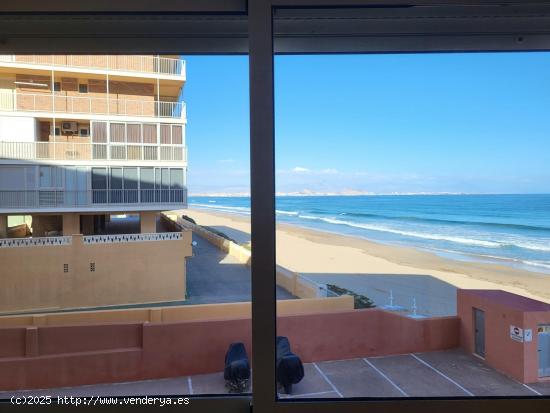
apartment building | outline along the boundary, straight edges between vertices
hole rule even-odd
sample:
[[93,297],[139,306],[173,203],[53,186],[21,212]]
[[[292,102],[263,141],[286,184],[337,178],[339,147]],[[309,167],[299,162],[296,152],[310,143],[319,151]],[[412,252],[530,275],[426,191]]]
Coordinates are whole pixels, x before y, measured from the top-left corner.
[[[155,259],[170,260],[165,251],[175,252],[174,248],[159,248],[162,243],[178,241],[190,245],[190,234],[156,234],[159,212],[185,207],[187,199],[186,183],[187,155],[185,140],[186,112],[182,92],[186,77],[185,62],[177,56],[143,55],[0,55],[0,251],[3,263],[13,259],[13,271],[39,277],[38,284],[49,286],[34,298],[20,297],[21,302],[5,297],[0,310],[80,306],[77,298],[60,298],[55,274],[94,272],[97,279],[102,267],[99,261],[109,260],[113,268],[133,268],[132,273],[120,276],[135,293],[107,294],[108,298],[98,290],[96,299],[86,300],[84,305],[104,305],[184,299],[185,258],[190,247],[182,249],[177,266],[166,265],[160,270]],[[23,257],[32,258],[37,247],[50,249],[49,257],[54,257],[52,249],[72,245],[75,249],[75,241],[82,256],[82,248],[108,244],[107,249],[82,262],[69,263],[65,253],[59,255],[60,262],[46,264],[37,260],[30,267]],[[111,216],[130,213],[139,218],[139,228],[130,235],[118,232],[115,236],[108,231]],[[140,250],[151,259],[139,268],[132,264],[132,254],[113,254],[113,246],[138,242],[150,246]],[[148,283],[131,284],[151,276],[150,271],[165,272],[166,283],[151,289]],[[14,217],[24,217],[31,229],[26,231],[13,231]],[[115,280],[116,274],[107,274],[105,265],[105,276]],[[123,255],[128,262],[121,262]]]

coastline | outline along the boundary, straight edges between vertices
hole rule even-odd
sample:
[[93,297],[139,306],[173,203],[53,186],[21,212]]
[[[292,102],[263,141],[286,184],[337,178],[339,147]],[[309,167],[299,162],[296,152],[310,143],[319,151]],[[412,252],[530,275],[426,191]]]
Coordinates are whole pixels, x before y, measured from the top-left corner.
[[[391,288],[394,296],[410,301],[412,296],[420,296],[419,308],[425,307],[432,314],[430,307],[445,305],[445,301],[450,299],[455,288],[478,289],[500,289],[550,303],[550,288],[549,275],[498,264],[456,260],[412,247],[383,244],[366,239],[305,228],[285,223],[277,223],[277,263],[303,275],[320,279],[337,280],[345,276],[352,276],[369,281],[367,294],[376,295],[385,302]],[[248,216],[189,208],[176,213],[190,216],[200,225],[212,226],[228,235],[240,244],[250,241],[250,221]],[[439,299],[439,303],[422,303],[423,296],[427,301],[432,296]],[[448,305],[444,312],[452,312],[452,305]]]

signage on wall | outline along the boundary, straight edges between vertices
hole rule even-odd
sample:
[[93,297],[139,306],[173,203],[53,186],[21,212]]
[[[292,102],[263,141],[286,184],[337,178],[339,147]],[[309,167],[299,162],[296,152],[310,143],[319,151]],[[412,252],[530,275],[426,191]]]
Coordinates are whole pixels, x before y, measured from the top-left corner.
[[524,333],[522,329],[516,326],[510,325],[510,338],[515,341],[519,342],[523,342],[524,340]]
[[532,340],[532,329],[525,329],[524,332],[524,341],[527,342],[531,342]]

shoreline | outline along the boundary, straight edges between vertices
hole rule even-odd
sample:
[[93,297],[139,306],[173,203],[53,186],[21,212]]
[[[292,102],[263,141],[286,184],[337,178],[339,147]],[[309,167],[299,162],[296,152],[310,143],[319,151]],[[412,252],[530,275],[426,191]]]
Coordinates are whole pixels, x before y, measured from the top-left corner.
[[[548,274],[521,269],[505,265],[471,261],[462,261],[444,257],[415,247],[383,244],[372,240],[302,227],[286,223],[277,223],[277,263],[285,267],[309,277],[316,276],[333,280],[345,276],[361,276],[366,280],[379,280],[369,284],[369,291],[384,296],[392,289],[395,297],[400,295],[409,297],[413,294],[430,294],[440,297],[441,303],[451,295],[448,287],[474,289],[500,289],[531,298],[550,303],[550,284]],[[191,208],[184,210],[177,210],[178,214],[187,215],[195,219],[199,225],[213,226],[241,244],[250,240],[250,217],[240,214]],[[382,280],[392,280],[385,283]]]

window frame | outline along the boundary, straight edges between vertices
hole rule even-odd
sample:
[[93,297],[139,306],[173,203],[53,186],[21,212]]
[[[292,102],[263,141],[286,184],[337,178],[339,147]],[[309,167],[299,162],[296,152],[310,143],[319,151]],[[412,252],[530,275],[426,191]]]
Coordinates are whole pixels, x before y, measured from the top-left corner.
[[[261,357],[254,358],[253,393],[253,406],[263,412],[272,413],[316,413],[357,412],[392,413],[411,412],[458,413],[470,410],[486,412],[512,412],[522,408],[537,411],[550,406],[549,397],[512,397],[400,398],[288,399],[277,399],[276,366],[276,331],[275,266],[276,260],[275,165],[274,58],[277,53],[273,18],[275,9],[369,7],[419,5],[497,5],[495,1],[478,2],[474,1],[404,1],[348,0],[341,2],[334,0],[257,0],[249,4],[250,117],[251,151],[251,179],[252,243],[255,248],[251,267],[252,273],[252,308],[253,348],[261,348]],[[518,33],[501,31],[482,39],[482,45],[478,46],[460,34],[453,39],[446,39],[438,44],[425,46],[425,38],[415,43],[402,36],[391,35],[387,44],[402,44],[403,48],[385,50],[372,43],[359,41],[350,48],[328,51],[323,53],[405,53],[475,51],[515,51],[532,50],[516,37]],[[550,50],[550,37],[545,37],[541,43],[537,43],[535,50]]]
[[[190,405],[169,407],[169,411],[208,412],[248,412],[251,399],[255,411],[264,413],[287,412],[382,412],[386,413],[417,412],[432,412],[461,413],[467,409],[477,412],[517,412],[519,408],[538,412],[548,407],[548,398],[450,399],[417,399],[385,400],[381,399],[303,400],[276,400],[275,355],[276,318],[275,305],[275,183],[274,145],[273,8],[367,6],[386,7],[418,5],[499,4],[520,4],[519,0],[250,0],[160,0],[153,2],[146,0],[97,0],[93,2],[69,0],[21,0],[0,3],[0,18],[6,18],[8,22],[0,35],[0,53],[31,53],[37,49],[47,54],[56,52],[75,53],[163,53],[208,54],[249,54],[250,82],[250,133],[252,230],[252,240],[254,247],[252,266],[252,304],[253,378],[253,395],[219,396],[202,395],[190,396]],[[224,17],[237,16],[248,19],[248,38],[224,39],[217,33],[201,33],[197,36],[177,31],[176,25],[165,25],[161,15],[207,17]],[[77,23],[82,32],[78,38],[71,35],[72,25],[61,30],[57,16],[70,15],[86,16]],[[42,19],[31,29],[16,21],[21,15]],[[102,20],[93,25],[86,22],[94,15],[112,15],[113,22]],[[152,411],[155,406],[127,406],[133,411]],[[155,15],[145,30],[139,17]],[[115,18],[127,15],[132,19],[117,27]],[[50,411],[70,411],[72,407],[52,405]],[[550,5],[549,0],[528,0],[533,5]],[[422,52],[421,48],[415,47],[414,52]],[[517,33],[503,33],[509,37]],[[487,46],[495,39],[488,39]],[[513,50],[522,50],[519,45]]]

